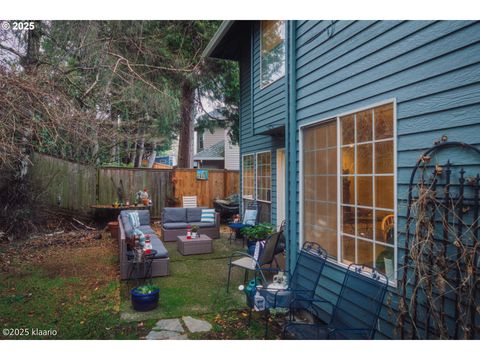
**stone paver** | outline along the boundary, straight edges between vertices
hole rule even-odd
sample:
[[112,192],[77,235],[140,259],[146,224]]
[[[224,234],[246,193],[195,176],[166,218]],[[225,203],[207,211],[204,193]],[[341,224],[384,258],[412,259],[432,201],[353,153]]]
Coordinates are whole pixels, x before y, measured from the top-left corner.
[[182,333],[185,331],[182,325],[181,324],[180,319],[176,318],[174,319],[163,319],[158,321],[153,328],[153,330],[159,330],[159,331],[163,330],[168,331],[172,331]]
[[186,334],[181,334],[177,332],[173,331],[158,331],[152,330],[146,337],[147,340],[184,340],[188,339]]
[[181,318],[185,324],[190,332],[194,333],[201,332],[206,332],[211,330],[212,328],[211,324],[206,321],[193,318],[189,316],[185,316]]

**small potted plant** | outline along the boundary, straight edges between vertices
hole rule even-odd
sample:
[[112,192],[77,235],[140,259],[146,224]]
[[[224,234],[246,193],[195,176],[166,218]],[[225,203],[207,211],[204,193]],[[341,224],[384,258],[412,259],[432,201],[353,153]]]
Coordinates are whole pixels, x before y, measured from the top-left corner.
[[193,239],[197,238],[198,234],[199,228],[197,225],[192,225],[191,228],[191,235],[192,239]]
[[155,309],[158,305],[159,298],[159,294],[160,288],[154,285],[142,285],[132,289],[130,293],[131,293],[131,300],[133,309],[137,311],[149,311]]
[[246,237],[247,241],[248,251],[249,254],[253,255],[257,241],[265,240],[267,237],[273,233],[275,228],[274,225],[267,223],[260,223],[260,224],[243,228],[240,233]]

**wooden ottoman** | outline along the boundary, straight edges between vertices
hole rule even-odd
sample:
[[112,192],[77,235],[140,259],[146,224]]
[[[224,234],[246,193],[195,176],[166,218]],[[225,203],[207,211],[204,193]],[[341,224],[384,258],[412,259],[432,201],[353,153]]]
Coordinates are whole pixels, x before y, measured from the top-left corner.
[[213,240],[207,235],[202,234],[193,239],[187,239],[186,236],[177,236],[177,250],[183,255],[191,255],[198,254],[213,253]]

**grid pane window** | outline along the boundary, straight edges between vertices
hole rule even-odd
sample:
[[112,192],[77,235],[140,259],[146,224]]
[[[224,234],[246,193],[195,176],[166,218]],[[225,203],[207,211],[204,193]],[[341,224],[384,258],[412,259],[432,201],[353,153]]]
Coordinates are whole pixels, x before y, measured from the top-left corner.
[[[303,241],[316,241],[327,250],[330,256],[347,265],[353,262],[369,265],[386,274],[391,281],[395,279],[395,191],[395,169],[394,108],[393,104],[387,104],[340,117],[303,128],[302,158],[303,180]],[[340,143],[337,145],[337,130]]]
[[303,135],[305,140],[303,149],[304,197],[304,205],[303,210],[304,214],[303,229],[305,241],[317,242],[326,249],[329,255],[336,257],[337,253],[337,150],[336,140],[337,136],[336,127],[336,119],[328,122],[305,129]]
[[242,197],[249,199],[253,199],[254,195],[254,154],[250,155],[244,155],[242,163]]
[[257,199],[261,201],[271,201],[271,152],[265,152],[263,153],[257,153]]
[[[393,104],[388,104],[375,108],[369,109],[340,118],[341,138],[345,140],[342,144],[340,151],[342,169],[340,175],[343,188],[341,195],[342,211],[340,234],[343,240],[341,248],[346,253],[341,256],[341,261],[347,264],[355,257],[355,262],[377,267],[381,271],[393,279],[394,273],[394,173]],[[351,256],[353,250],[356,256]],[[355,242],[355,247],[350,243]]]

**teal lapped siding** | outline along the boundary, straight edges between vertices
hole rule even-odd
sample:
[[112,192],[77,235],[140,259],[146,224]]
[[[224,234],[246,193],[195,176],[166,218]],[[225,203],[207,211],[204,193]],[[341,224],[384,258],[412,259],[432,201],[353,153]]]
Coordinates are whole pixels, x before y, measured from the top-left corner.
[[[290,116],[289,130],[296,129],[295,140],[298,145],[299,129],[301,125],[365,107],[390,99],[396,99],[397,135],[398,260],[404,255],[404,232],[408,181],[415,162],[421,154],[443,135],[447,135],[449,141],[462,141],[480,147],[480,23],[470,21],[296,21],[290,24],[294,26],[295,42],[294,76],[295,96],[293,100],[295,117]],[[393,338],[398,337],[394,330],[396,325],[398,300],[396,288],[390,288],[387,304],[382,310],[377,334],[377,338]],[[343,279],[344,268],[329,262],[321,279],[318,291],[325,297],[335,301]],[[299,145],[288,153],[288,172],[294,172],[288,190],[299,198]],[[452,150],[445,156],[457,165],[463,164],[468,173],[474,174],[479,171],[478,159],[464,152]],[[299,200],[291,205],[289,219],[296,222],[295,234],[290,234],[289,254],[291,265],[296,255],[299,239]],[[359,299],[352,299],[352,316],[361,318],[363,302],[368,301],[359,295]],[[448,321],[453,321],[452,312],[447,312]],[[452,303],[447,300],[447,309],[452,308]],[[399,265],[398,278],[403,273]]]
[[[404,254],[408,182],[415,163],[421,154],[444,135],[451,141],[462,141],[480,148],[480,22],[472,21],[288,21],[286,76],[264,88],[260,89],[260,22],[253,22],[241,41],[240,62],[241,101],[240,106],[240,156],[270,150],[272,158],[272,222],[276,222],[276,149],[285,147],[287,166],[287,243],[288,267],[294,266],[300,241],[300,166],[299,129],[303,125],[390,100],[395,101],[397,140],[397,239],[398,279],[402,277],[401,261]],[[399,338],[395,329],[398,317],[398,290],[389,286],[389,292],[380,315],[377,338]],[[328,262],[320,281],[318,291],[322,296],[332,301],[336,301],[346,269],[333,262]],[[480,171],[479,158],[458,149],[453,149],[438,156],[437,161],[444,162],[448,159],[458,167],[462,165],[470,176]],[[359,293],[351,302],[351,316],[361,318],[365,311],[364,304],[369,300]],[[446,301],[447,321],[453,324],[453,297]],[[269,130],[285,126],[285,137],[265,135]],[[412,288],[407,288],[407,294],[411,294]]]
[[[260,91],[260,74],[259,51],[260,47],[259,24],[253,24],[253,34],[247,34],[242,43],[240,63],[240,90],[241,94],[240,109],[240,157],[246,154],[254,154],[265,151],[271,151],[271,222],[276,225],[276,150],[284,147],[283,137],[264,135],[258,133],[283,125],[286,119],[285,88],[285,80],[281,79]],[[242,190],[242,179],[240,179],[240,185]],[[242,171],[242,162],[239,169]],[[283,109],[279,112],[278,107]]]
[[260,134],[273,128],[285,125],[287,107],[286,100],[285,76],[264,88],[260,88],[260,42],[260,22],[253,22],[253,57],[252,61],[253,71],[253,128],[254,134]]

